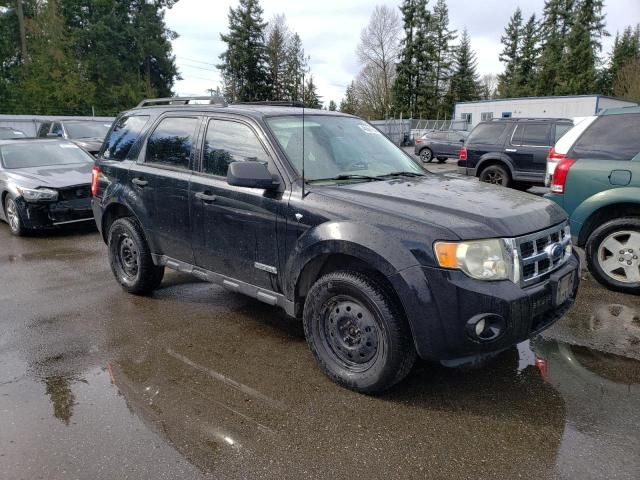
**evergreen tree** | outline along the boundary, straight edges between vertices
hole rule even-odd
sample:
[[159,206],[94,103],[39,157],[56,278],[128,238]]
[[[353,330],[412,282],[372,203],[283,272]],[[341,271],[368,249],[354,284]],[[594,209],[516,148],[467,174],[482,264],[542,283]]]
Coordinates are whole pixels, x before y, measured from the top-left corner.
[[562,63],[566,42],[566,38],[571,28],[574,0],[545,0],[541,30],[541,51],[538,62],[538,70],[536,90],[536,94],[547,96],[558,94],[560,83],[560,73],[565,67]]
[[539,40],[538,33],[538,24],[536,20],[535,14],[532,14],[522,30],[521,43],[521,47],[519,53],[519,60],[515,76],[516,83],[513,93],[516,96],[533,96],[535,93],[536,83],[535,85],[537,75],[536,68],[539,50],[538,44]]
[[283,83],[286,96],[286,100],[293,101],[301,101],[303,92],[303,78],[308,72],[308,59],[305,54],[300,36],[296,33],[294,33],[289,43],[287,50],[287,62],[285,72],[285,78]]
[[470,38],[465,28],[462,34],[460,44],[456,49],[454,55],[454,72],[451,78],[447,99],[449,110],[451,113],[456,102],[472,101],[480,99],[481,90],[481,86],[477,70],[477,66],[476,53],[471,49]]
[[329,111],[336,111],[337,109],[337,105],[334,100],[330,100],[328,108]]
[[290,40],[290,34],[287,27],[284,15],[276,15],[269,25],[268,30],[266,46],[268,61],[268,67],[270,86],[271,88],[270,99],[277,101],[286,100],[288,96],[286,81],[288,64],[288,47]]
[[229,22],[229,33],[220,35],[223,42],[227,43],[227,50],[219,56],[222,62],[218,67],[221,71],[225,87],[225,95],[228,101],[232,102],[243,101],[258,101],[267,100],[269,96],[269,86],[267,66],[268,61],[264,35],[266,24],[262,18],[263,11],[258,0],[239,0],[238,8],[230,8],[228,16]]
[[432,40],[434,51],[434,60],[433,67],[434,71],[433,90],[429,107],[428,116],[435,118],[441,118],[449,113],[446,109],[444,104],[445,90],[450,79],[453,62],[453,52],[452,43],[457,37],[457,31],[449,29],[449,19],[448,8],[445,0],[438,0],[433,9],[432,18]]
[[417,69],[415,61],[418,49],[416,38],[420,21],[419,8],[420,0],[404,0],[400,9],[403,19],[404,38],[401,43],[402,48],[399,61],[396,67],[396,80],[394,84],[394,100],[396,112],[407,117],[413,117],[416,111],[416,85]]
[[567,38],[565,53],[562,63],[563,68],[560,73],[560,86],[559,93],[568,94],[588,94],[595,93],[597,78],[597,67],[599,63],[599,53],[602,47],[601,42],[602,36],[608,35],[605,29],[603,9],[603,0],[580,0],[578,4],[574,22]]
[[503,46],[503,50],[500,54],[499,59],[505,66],[504,72],[498,76],[498,93],[500,97],[506,98],[516,96],[517,86],[520,81],[518,77],[520,66],[520,58],[522,38],[522,11],[518,6],[509,21],[501,40]]
[[311,74],[306,81],[304,88],[303,97],[302,99],[305,107],[310,108],[317,109],[321,109],[322,107],[321,97],[317,94],[317,87],[313,81],[313,77]]
[[357,99],[355,83],[353,81],[347,88],[345,93],[345,97],[341,101],[339,111],[345,113],[355,115],[359,112],[358,100]]
[[613,83],[617,76],[621,68],[635,60],[640,60],[640,23],[634,28],[628,26],[624,29],[622,35],[617,32],[610,57],[609,66],[602,72],[599,91],[605,94],[613,95]]

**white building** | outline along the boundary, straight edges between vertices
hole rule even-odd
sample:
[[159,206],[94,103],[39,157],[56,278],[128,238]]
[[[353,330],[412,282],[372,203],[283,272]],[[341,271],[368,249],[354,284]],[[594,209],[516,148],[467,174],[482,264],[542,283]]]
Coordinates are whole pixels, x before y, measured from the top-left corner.
[[611,97],[599,95],[577,95],[573,96],[527,97],[456,103],[454,113],[454,119],[465,119],[469,125],[469,130],[481,121],[496,118],[523,117],[546,118],[568,118],[583,117],[595,115],[605,109],[614,107],[633,106],[637,105],[636,103]]

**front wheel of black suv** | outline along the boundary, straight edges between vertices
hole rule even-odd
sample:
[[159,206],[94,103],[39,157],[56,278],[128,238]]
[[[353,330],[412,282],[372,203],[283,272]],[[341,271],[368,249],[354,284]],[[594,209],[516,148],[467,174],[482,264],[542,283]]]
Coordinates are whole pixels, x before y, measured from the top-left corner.
[[512,181],[510,174],[506,168],[501,165],[495,164],[494,165],[490,165],[483,169],[480,174],[479,179],[482,182],[499,185],[506,187],[511,187]]
[[585,248],[589,270],[599,283],[613,290],[640,295],[640,218],[634,217],[625,217],[608,221],[593,231],[588,238]]
[[125,291],[135,294],[148,294],[160,286],[164,273],[164,267],[156,266],[152,260],[150,250],[140,226],[134,218],[126,217],[115,220],[108,231],[108,249],[110,265],[115,277]]
[[405,318],[389,293],[369,277],[359,272],[339,271],[322,276],[313,286],[306,297],[303,319],[305,333],[309,347],[319,365],[330,378],[339,384],[356,391],[371,394],[379,393],[399,382],[408,374],[416,360],[416,354],[411,333]]

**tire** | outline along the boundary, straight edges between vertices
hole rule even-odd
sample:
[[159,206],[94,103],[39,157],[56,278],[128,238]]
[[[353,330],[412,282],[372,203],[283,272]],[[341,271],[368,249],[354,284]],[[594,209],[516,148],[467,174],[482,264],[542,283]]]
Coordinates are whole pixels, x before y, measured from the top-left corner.
[[420,159],[421,159],[423,163],[430,163],[433,159],[433,153],[431,149],[427,147],[424,147],[419,153]]
[[11,233],[16,236],[22,236],[26,234],[27,230],[24,226],[23,222],[20,216],[19,210],[16,203],[14,198],[8,193],[5,199],[4,209],[5,217],[9,226]]
[[499,185],[506,187],[511,187],[512,181],[510,174],[506,168],[499,164],[494,164],[488,166],[482,170],[479,176],[480,181],[483,182],[492,184]]
[[437,157],[438,163],[441,164],[445,163],[447,161],[447,157]]
[[589,270],[599,283],[610,289],[627,293],[640,294],[640,217],[624,217],[608,221],[597,228],[589,235],[585,248],[588,266]]
[[160,286],[164,273],[164,267],[157,266],[153,263],[149,247],[141,227],[137,221],[129,216],[115,220],[109,229],[108,238],[108,249],[110,265],[115,278],[125,291],[134,294],[148,294]]
[[349,271],[338,271],[323,276],[313,285],[306,298],[303,319],[305,335],[310,349],[319,365],[326,375],[338,384],[359,392],[370,394],[380,393],[404,379],[411,369],[417,357],[409,327],[399,308],[388,293],[369,277],[361,273]]

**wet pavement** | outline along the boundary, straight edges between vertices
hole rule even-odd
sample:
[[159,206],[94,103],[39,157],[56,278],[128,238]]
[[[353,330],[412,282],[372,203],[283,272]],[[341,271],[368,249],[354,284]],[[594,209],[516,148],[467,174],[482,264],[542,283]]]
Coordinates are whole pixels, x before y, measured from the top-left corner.
[[444,478],[637,479],[640,475],[640,349],[639,298],[605,291],[585,272],[579,302],[569,315],[542,336],[514,347],[478,370],[458,370],[420,363],[406,380],[382,397],[368,397],[337,387],[318,370],[306,346],[300,323],[263,304],[181,274],[167,272],[162,288],[149,298],[126,295],[113,280],[100,237],[91,230],[70,230],[47,236],[16,238],[0,223],[0,479],[25,479],[368,478]]

